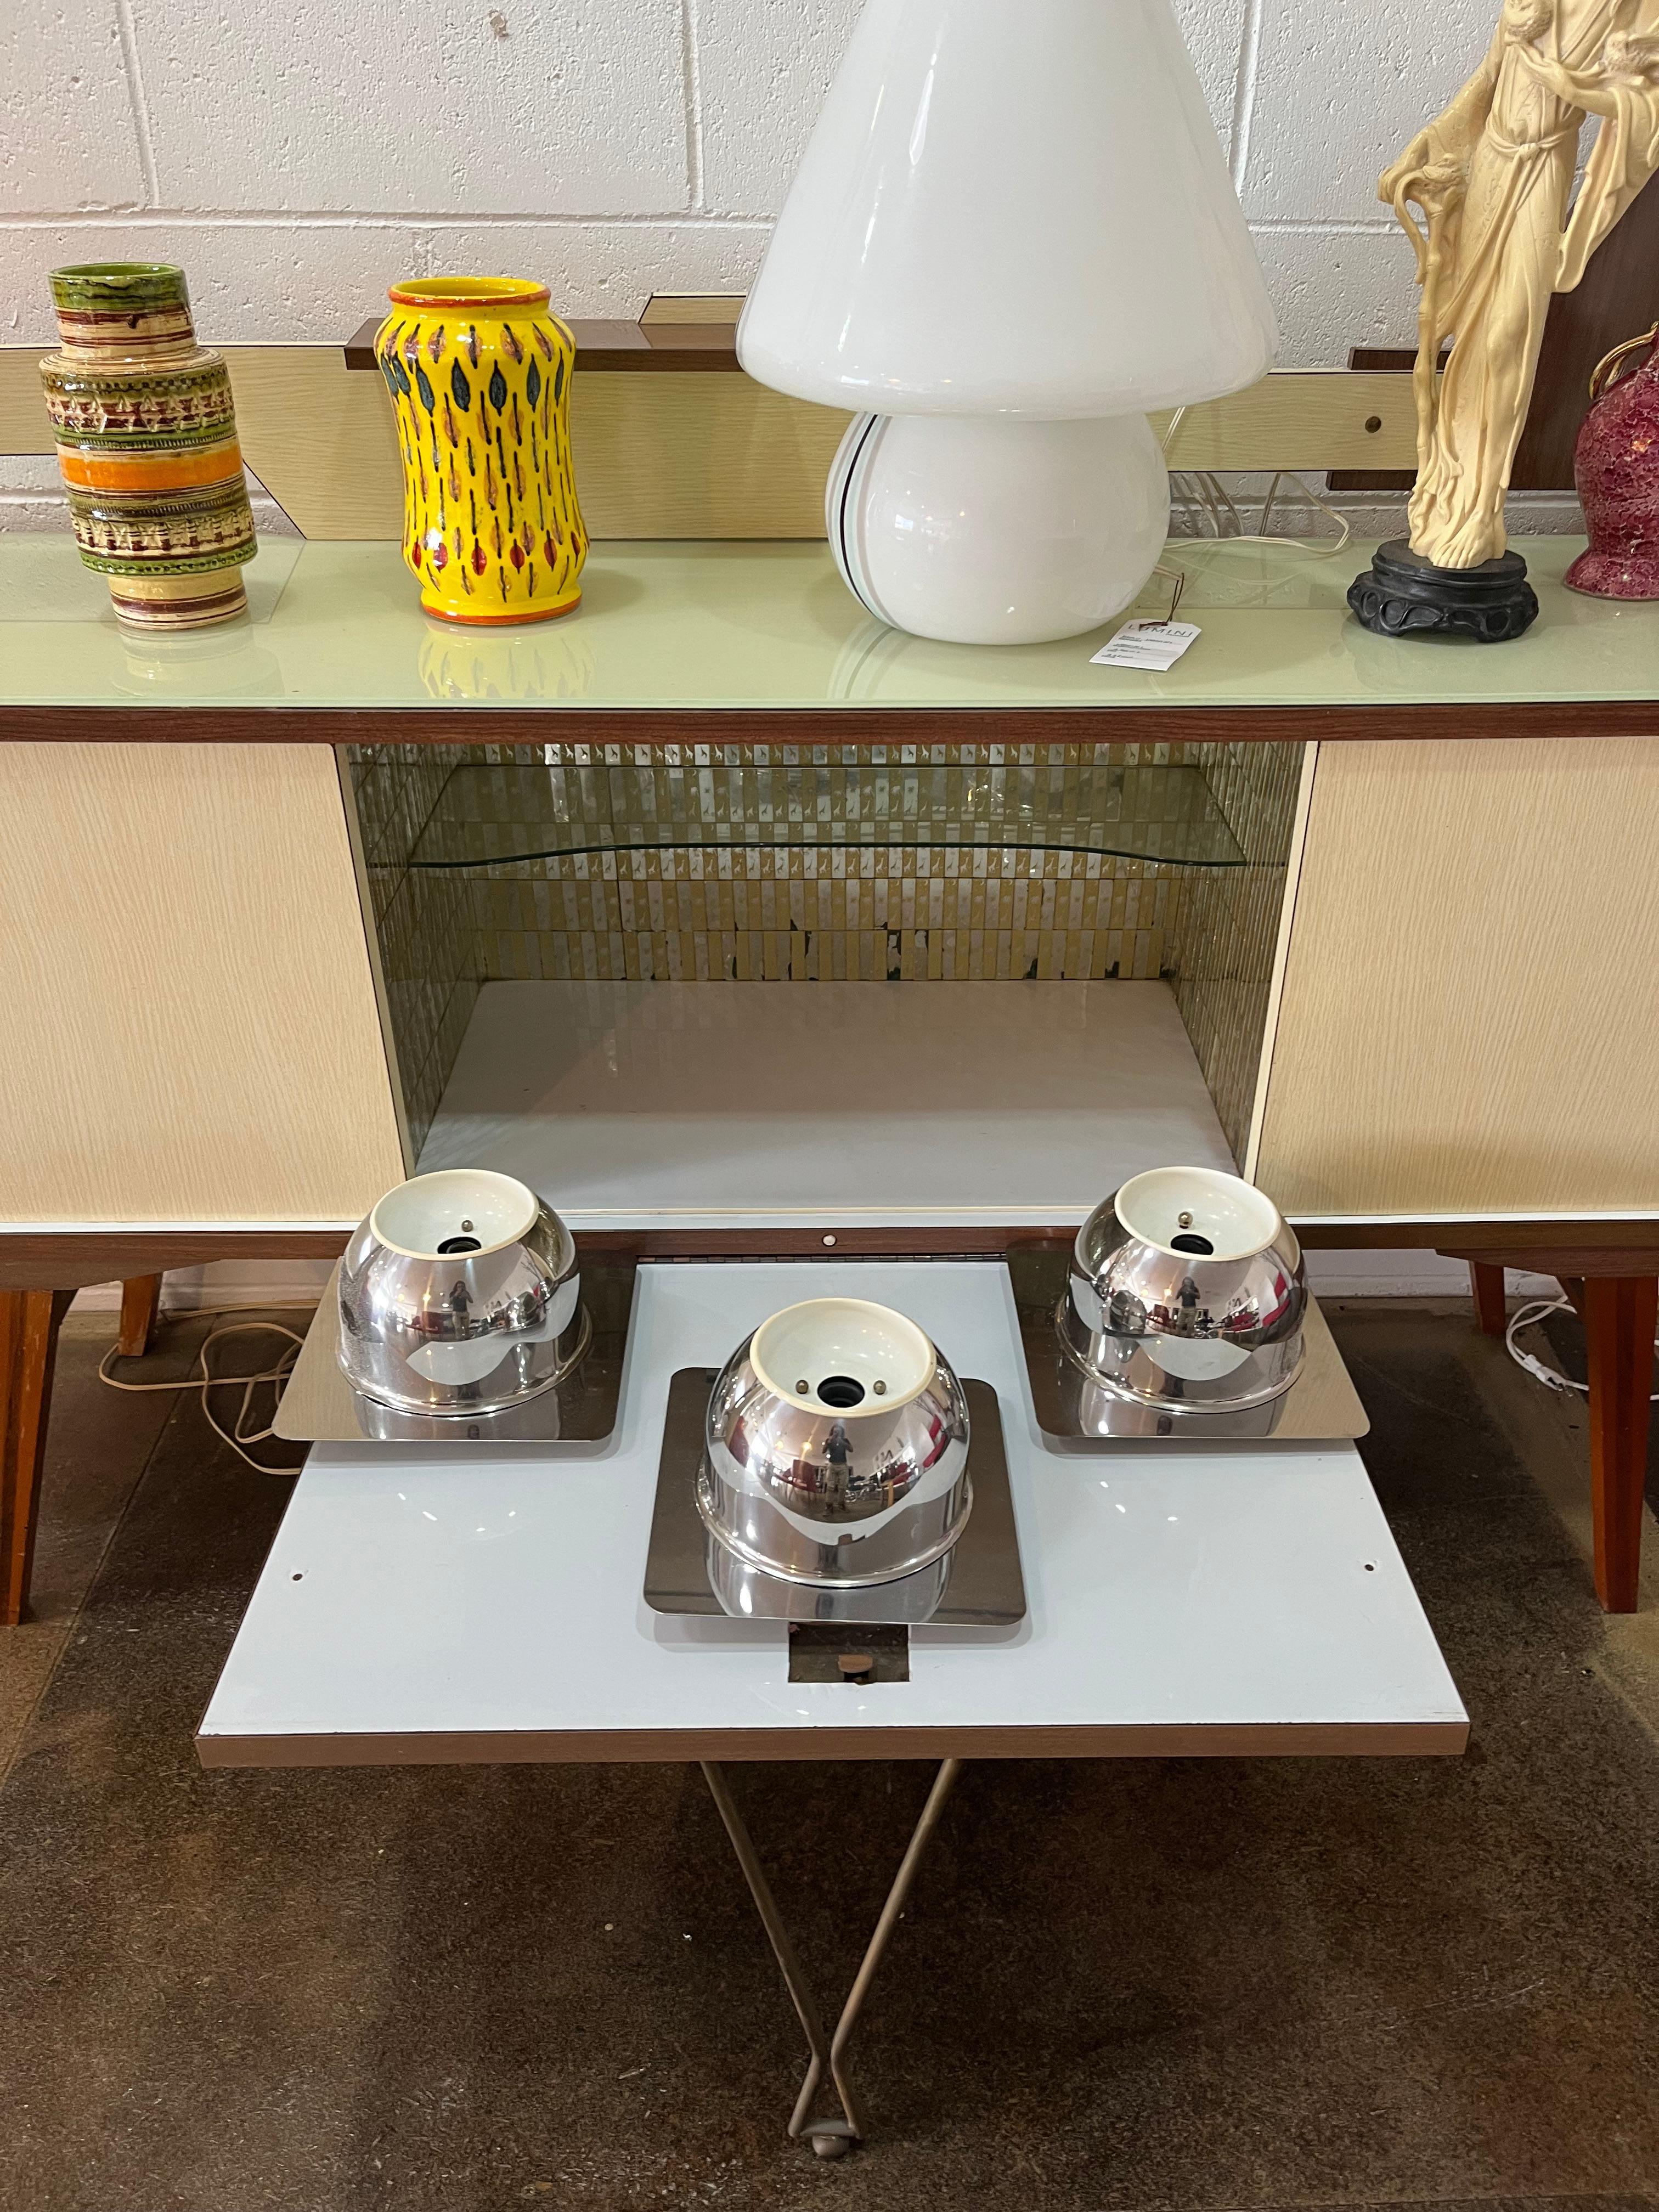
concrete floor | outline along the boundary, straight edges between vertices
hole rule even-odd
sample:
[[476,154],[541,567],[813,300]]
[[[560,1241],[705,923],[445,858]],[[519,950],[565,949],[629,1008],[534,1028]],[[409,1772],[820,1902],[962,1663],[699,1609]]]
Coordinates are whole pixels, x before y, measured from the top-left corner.
[[[216,1443],[193,1399],[118,1398],[95,1385],[107,1316],[65,1333],[33,1625],[0,1638],[0,2207],[6,2212],[471,2212],[534,2203],[623,2212],[678,2205],[1009,2212],[1468,2205],[1632,2211],[1659,2195],[1659,1535],[1650,1530],[1643,1612],[1605,1622],[1589,1588],[1583,1448],[1576,1411],[1523,1378],[1457,1306],[1339,1308],[1334,1327],[1375,1424],[1365,1458],[1475,1723],[1467,1760],[990,1764],[965,1771],[862,2027],[854,2059],[877,2139],[840,2166],[821,2166],[781,2133],[802,2063],[798,2032],[714,1813],[692,1770],[585,1768],[202,1774],[189,1742],[287,1493]],[[739,1769],[733,1781],[821,1985],[844,1987],[927,1782],[922,1768]],[[206,1324],[173,1323],[149,1370],[182,1373]]]

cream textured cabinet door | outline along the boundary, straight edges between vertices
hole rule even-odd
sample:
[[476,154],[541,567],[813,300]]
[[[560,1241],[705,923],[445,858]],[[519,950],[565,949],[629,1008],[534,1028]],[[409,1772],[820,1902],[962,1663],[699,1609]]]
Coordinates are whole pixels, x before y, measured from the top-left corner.
[[1582,1214],[1659,1210],[1659,738],[1326,744],[1316,764],[1256,1164],[1257,1177],[1286,1211],[1306,1215]]
[[334,752],[325,744],[0,744],[0,997],[6,1043],[0,1059],[0,1219],[12,1224],[328,1223],[355,1220],[404,1171]]

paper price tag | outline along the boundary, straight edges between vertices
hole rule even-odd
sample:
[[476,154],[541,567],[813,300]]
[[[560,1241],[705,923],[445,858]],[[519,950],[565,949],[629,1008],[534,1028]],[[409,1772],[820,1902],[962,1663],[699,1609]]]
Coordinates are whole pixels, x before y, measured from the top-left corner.
[[1124,625],[1100,651],[1091,656],[1091,663],[1159,671],[1167,671],[1200,634],[1200,627],[1188,623],[1137,619]]

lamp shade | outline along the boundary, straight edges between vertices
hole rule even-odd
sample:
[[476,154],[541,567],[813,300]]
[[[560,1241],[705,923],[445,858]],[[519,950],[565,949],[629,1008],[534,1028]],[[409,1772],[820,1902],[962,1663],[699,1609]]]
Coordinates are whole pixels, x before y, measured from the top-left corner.
[[743,316],[737,344],[743,366],[760,381],[810,401],[884,414],[995,415],[1067,421],[1184,404],[1248,386],[1271,366],[1277,343],[1272,306],[1212,122],[1167,0],[868,0],[801,161]]

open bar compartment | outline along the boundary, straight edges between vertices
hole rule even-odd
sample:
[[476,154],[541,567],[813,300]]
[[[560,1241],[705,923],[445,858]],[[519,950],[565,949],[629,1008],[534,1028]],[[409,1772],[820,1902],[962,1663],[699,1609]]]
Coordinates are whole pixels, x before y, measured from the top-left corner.
[[355,745],[339,750],[410,1169],[477,1161],[532,1181],[579,1231],[962,1224],[1063,1226],[1139,1167],[1179,1158],[1247,1170],[1306,748],[1300,742],[1004,744],[975,735],[937,744]]

